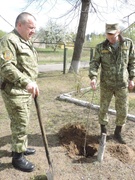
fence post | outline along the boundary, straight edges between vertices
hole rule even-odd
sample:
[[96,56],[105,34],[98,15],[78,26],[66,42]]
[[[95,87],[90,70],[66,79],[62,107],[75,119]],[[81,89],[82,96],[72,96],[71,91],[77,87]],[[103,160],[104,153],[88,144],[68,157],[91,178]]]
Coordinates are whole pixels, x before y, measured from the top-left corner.
[[92,60],[93,56],[93,48],[91,48],[90,51],[90,62]]
[[65,47],[65,43],[64,45],[64,56],[63,69],[63,74],[67,73],[66,72],[66,56],[67,48]]

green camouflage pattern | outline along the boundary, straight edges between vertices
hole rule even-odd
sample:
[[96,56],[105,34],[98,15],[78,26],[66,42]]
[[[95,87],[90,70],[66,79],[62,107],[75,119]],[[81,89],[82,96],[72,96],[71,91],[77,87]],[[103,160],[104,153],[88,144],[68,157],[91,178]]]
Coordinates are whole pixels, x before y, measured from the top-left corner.
[[124,37],[120,36],[119,48],[115,49],[110,45],[108,40],[106,40],[96,46],[95,54],[93,58],[90,62],[89,75],[90,79],[97,79],[98,77],[98,72],[100,68],[100,105],[99,120],[100,124],[104,124],[105,126],[108,122],[108,119],[107,114],[110,103],[113,96],[115,96],[116,119],[116,125],[120,125],[121,127],[124,123],[125,125],[128,109],[128,97],[127,99],[128,91],[128,84],[129,80],[134,80],[135,74],[135,57],[134,46],[132,40],[127,38],[122,38]]
[[107,125],[109,120],[108,115],[108,108],[113,97],[114,95],[115,97],[115,108],[117,113],[116,114],[116,119],[115,124],[118,126],[123,126],[126,122],[127,115],[128,111],[128,90],[127,88],[123,88],[117,89],[114,91],[112,89],[108,89],[101,87],[100,90],[100,102],[99,119],[99,123],[103,125]]
[[0,44],[0,75],[2,83],[1,92],[9,117],[11,121],[12,139],[12,151],[18,152],[22,152],[26,150],[28,144],[27,133],[27,128],[29,123],[30,111],[30,105],[32,98],[31,94],[27,92],[25,88],[27,84],[34,81],[35,82],[37,78],[38,74],[38,59],[36,50],[32,46],[31,42],[23,40],[17,32],[18,31],[14,30],[11,33],[7,34],[1,39]]
[[[37,61],[37,53],[35,49],[33,47],[31,43],[31,42],[23,40],[19,35],[15,29],[14,31],[6,35],[0,42],[1,59],[0,60],[0,73],[2,78],[2,82],[6,82],[5,81],[13,84],[19,87],[25,88],[27,84],[31,82],[36,80],[38,74]],[[5,55],[5,54],[7,54],[6,58]]]
[[135,76],[135,55],[133,43],[130,39],[126,38],[127,39],[123,39],[119,44],[119,48],[116,50],[115,50],[112,48],[107,40],[101,43],[96,46],[95,54],[94,58],[90,61],[89,75],[90,79],[97,78],[98,72],[99,67],[101,67],[100,76],[100,85],[104,87],[111,88],[116,88],[127,87],[128,85],[128,79],[133,80]]
[[28,132],[28,127],[30,116],[30,107],[32,99],[32,98],[33,97],[28,94],[14,96],[7,94],[3,89],[2,92],[2,96],[4,100],[5,106],[7,110],[9,117],[11,121],[10,125],[12,133],[11,139],[12,141],[12,146],[11,148],[13,152],[17,152],[20,153],[26,151],[28,144],[28,140],[27,136]]

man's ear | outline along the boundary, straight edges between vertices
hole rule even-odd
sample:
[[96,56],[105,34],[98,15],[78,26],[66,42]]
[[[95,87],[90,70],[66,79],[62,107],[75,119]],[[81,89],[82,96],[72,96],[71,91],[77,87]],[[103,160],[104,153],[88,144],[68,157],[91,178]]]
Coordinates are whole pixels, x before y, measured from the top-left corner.
[[118,30],[117,33],[118,36],[120,34],[120,30]]
[[21,25],[21,21],[20,23],[19,21],[17,26],[20,28],[22,24]]

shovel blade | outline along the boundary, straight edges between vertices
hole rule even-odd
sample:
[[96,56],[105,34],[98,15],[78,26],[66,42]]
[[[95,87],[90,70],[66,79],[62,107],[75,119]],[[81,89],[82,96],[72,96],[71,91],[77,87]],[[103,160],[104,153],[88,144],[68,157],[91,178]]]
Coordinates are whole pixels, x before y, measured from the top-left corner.
[[53,174],[49,171],[46,173],[47,179],[48,180],[54,180],[54,178]]

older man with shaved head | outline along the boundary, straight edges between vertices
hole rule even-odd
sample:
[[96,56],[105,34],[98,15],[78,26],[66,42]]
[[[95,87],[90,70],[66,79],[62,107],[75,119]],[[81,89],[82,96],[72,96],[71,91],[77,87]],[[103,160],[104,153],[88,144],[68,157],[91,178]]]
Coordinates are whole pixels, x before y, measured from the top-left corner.
[[29,172],[34,171],[34,165],[26,159],[24,155],[29,155],[35,153],[35,149],[27,148],[28,144],[28,139],[27,137],[30,112],[30,108],[31,102],[34,97],[39,95],[39,89],[36,80],[38,75],[37,52],[33,47],[30,41],[35,32],[36,26],[36,21],[35,17],[31,14],[27,12],[21,12],[16,19],[15,25],[15,29],[11,32],[3,37],[0,42],[0,49],[1,53],[0,62],[1,89],[1,93],[11,122],[12,140],[12,165],[16,168],[22,171]]

